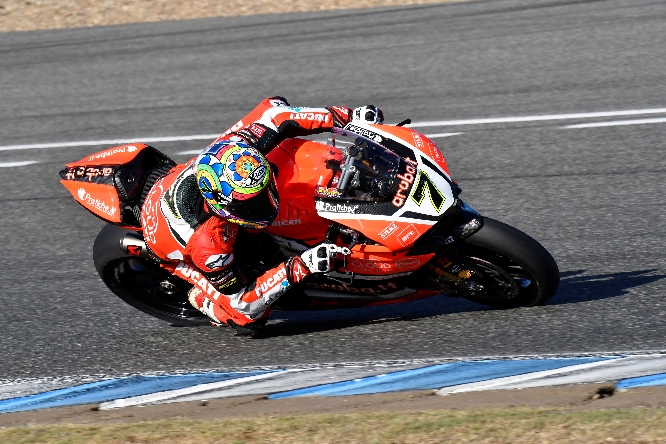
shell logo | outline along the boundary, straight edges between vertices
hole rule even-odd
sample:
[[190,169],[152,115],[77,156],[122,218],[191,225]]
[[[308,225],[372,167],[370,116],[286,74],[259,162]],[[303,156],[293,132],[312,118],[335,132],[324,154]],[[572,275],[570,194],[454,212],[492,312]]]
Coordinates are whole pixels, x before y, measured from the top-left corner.
[[396,266],[399,268],[414,268],[420,266],[421,262],[420,260],[413,258],[407,258],[396,261]]

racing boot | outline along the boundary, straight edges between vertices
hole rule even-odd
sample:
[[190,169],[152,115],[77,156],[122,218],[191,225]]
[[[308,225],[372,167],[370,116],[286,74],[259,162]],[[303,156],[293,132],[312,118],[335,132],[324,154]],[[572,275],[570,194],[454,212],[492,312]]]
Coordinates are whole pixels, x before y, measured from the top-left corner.
[[227,326],[226,320],[219,320],[216,316],[213,309],[214,303],[209,299],[205,297],[205,293],[197,287],[193,287],[188,293],[188,301],[193,307],[200,311],[208,317],[212,325],[218,327],[223,327]]

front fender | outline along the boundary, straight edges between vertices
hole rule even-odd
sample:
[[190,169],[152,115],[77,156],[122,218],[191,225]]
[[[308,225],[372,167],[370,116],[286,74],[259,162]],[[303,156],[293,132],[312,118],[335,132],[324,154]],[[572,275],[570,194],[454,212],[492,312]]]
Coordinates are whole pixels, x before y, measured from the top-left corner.
[[457,213],[455,222],[452,224],[451,235],[454,240],[459,240],[464,239],[472,235],[478,231],[483,227],[483,217],[472,207],[460,199],[460,211]]
[[456,199],[456,203],[452,206],[445,217],[440,220],[437,224],[418,240],[410,250],[409,255],[416,255],[436,252],[441,251],[450,244],[468,237],[480,230],[483,226],[483,217],[473,208],[460,199]]

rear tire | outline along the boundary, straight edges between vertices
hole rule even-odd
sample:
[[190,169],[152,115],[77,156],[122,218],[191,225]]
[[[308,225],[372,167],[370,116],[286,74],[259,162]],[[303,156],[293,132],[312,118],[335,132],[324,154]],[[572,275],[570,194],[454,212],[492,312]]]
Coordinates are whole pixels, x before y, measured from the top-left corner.
[[[96,269],[100,277],[111,291],[125,302],[143,312],[152,316],[179,326],[187,326],[210,325],[207,317],[190,305],[187,299],[187,293],[192,286],[187,282],[174,276],[149,259],[129,255],[122,251],[120,241],[125,233],[141,234],[134,231],[112,226],[107,224],[98,234],[93,247],[93,258]],[[168,281],[168,285],[159,285]]]
[[506,295],[496,294],[478,294],[462,296],[472,301],[502,309],[542,305],[552,298],[559,285],[559,270],[555,261],[548,251],[538,242],[523,232],[506,224],[490,218],[484,218],[484,225],[480,230],[462,242],[459,250],[466,259],[474,262],[476,266],[486,270],[492,275],[493,270],[497,270],[493,278],[498,284],[497,288],[501,288],[502,280],[505,280],[505,288],[517,289],[517,294],[508,290]]

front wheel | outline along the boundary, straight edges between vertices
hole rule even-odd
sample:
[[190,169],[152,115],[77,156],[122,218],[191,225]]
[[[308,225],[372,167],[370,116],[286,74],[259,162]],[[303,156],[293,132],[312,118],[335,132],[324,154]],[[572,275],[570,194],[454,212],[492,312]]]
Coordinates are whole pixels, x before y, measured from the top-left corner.
[[491,218],[484,218],[484,225],[480,230],[459,244],[459,251],[465,260],[482,278],[473,284],[466,287],[458,295],[475,302],[501,309],[542,305],[552,298],[559,285],[559,272],[556,262],[547,250],[535,240],[521,231]]

